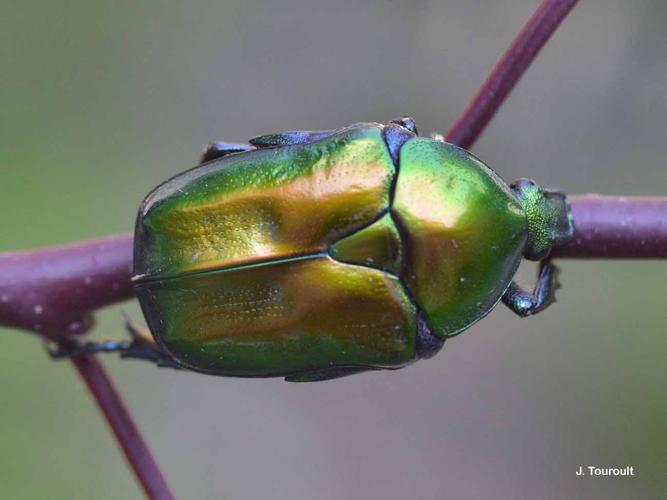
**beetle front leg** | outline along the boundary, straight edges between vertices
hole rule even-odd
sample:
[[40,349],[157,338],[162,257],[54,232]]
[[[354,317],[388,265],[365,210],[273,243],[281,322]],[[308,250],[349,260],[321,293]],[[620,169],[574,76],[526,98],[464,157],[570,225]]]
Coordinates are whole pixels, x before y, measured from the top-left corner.
[[514,282],[512,282],[502,298],[503,303],[519,316],[524,317],[535,314],[543,310],[555,301],[555,290],[560,287],[557,278],[558,268],[549,261],[545,260],[540,263],[539,275],[533,291],[528,291],[524,290]]

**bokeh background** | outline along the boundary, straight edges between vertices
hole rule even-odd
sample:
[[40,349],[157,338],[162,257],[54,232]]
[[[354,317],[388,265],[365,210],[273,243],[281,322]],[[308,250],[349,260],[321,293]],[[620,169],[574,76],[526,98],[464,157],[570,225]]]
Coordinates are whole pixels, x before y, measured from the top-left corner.
[[[521,321],[502,307],[450,343],[438,356],[394,373],[369,373],[322,384],[288,384],[278,380],[235,380],[169,371],[110,357],[104,360],[180,499],[465,499],[664,498],[667,491],[667,344],[666,263],[563,261],[558,304],[537,317]],[[411,114],[423,132],[444,131],[458,115],[495,61],[537,5],[537,0],[454,1],[446,0],[304,0],[146,1],[142,2],[9,0],[0,19],[0,250],[28,248],[131,231],[136,209],[144,194],[163,179],[194,165],[203,144],[216,138],[240,142],[253,135],[284,129],[325,129],[365,120],[383,121]],[[571,193],[666,195],[667,5],[659,0],[587,0],[574,9],[474,149],[507,180],[526,175]],[[141,494],[85,388],[69,364],[48,361],[40,342],[30,334],[0,329],[0,496],[7,499],[100,499],[141,498]],[[141,320],[136,301],[101,311],[96,338],[122,337],[121,309]],[[630,478],[576,477],[578,465],[634,466],[638,475]],[[533,279],[533,266],[524,267],[520,276],[525,283]]]

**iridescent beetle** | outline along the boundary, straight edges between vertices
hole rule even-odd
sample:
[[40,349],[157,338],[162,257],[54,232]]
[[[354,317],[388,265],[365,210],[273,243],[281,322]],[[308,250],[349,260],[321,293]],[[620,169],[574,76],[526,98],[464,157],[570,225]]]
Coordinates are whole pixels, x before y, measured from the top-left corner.
[[[139,210],[135,235],[134,282],[144,315],[162,354],[154,355],[191,370],[225,376],[258,377],[284,376],[289,381],[325,380],[368,370],[399,368],[437,353],[446,339],[461,332],[487,314],[501,300],[522,317],[539,311],[551,303],[556,285],[555,269],[546,259],[552,247],[570,239],[574,230],[565,195],[541,189],[527,178],[508,186],[470,152],[436,139],[418,137],[413,120],[406,118],[388,124],[361,123],[333,131],[276,133],[251,139],[248,145],[214,143],[205,150],[201,165],[166,181],[147,196]],[[537,283],[533,292],[522,291],[512,280],[522,258],[542,261]]]

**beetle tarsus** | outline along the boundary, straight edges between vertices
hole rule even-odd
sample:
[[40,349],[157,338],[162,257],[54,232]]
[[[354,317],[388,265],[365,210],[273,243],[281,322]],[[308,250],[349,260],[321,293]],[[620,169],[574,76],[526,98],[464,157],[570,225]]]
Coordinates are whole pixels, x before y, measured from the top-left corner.
[[543,260],[540,265],[539,275],[533,291],[528,291],[524,290],[514,282],[512,282],[502,298],[503,303],[519,316],[524,317],[532,315],[542,311],[555,301],[555,290],[560,287],[557,277],[559,269],[548,260]]
[[46,347],[48,354],[54,359],[59,359],[76,357],[89,354],[93,354],[105,352],[117,352],[129,349],[132,342],[128,341],[118,341],[111,340],[100,342],[81,342],[77,341],[57,342],[47,342]]

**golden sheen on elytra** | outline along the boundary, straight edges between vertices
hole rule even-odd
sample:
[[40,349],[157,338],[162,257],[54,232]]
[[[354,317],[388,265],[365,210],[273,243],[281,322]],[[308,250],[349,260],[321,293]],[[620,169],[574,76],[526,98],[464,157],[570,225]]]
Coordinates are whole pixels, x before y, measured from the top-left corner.
[[459,333],[489,312],[507,289],[528,245],[528,219],[520,199],[496,174],[466,151],[439,141],[420,137],[404,123],[364,123],[328,132],[275,134],[254,140],[262,146],[249,151],[225,153],[160,185],[144,200],[137,219],[135,245],[135,286],[148,324],[159,345],[181,366],[218,375],[258,377],[285,376],[292,380],[322,380],[370,369],[395,369],[437,352],[446,337]]

